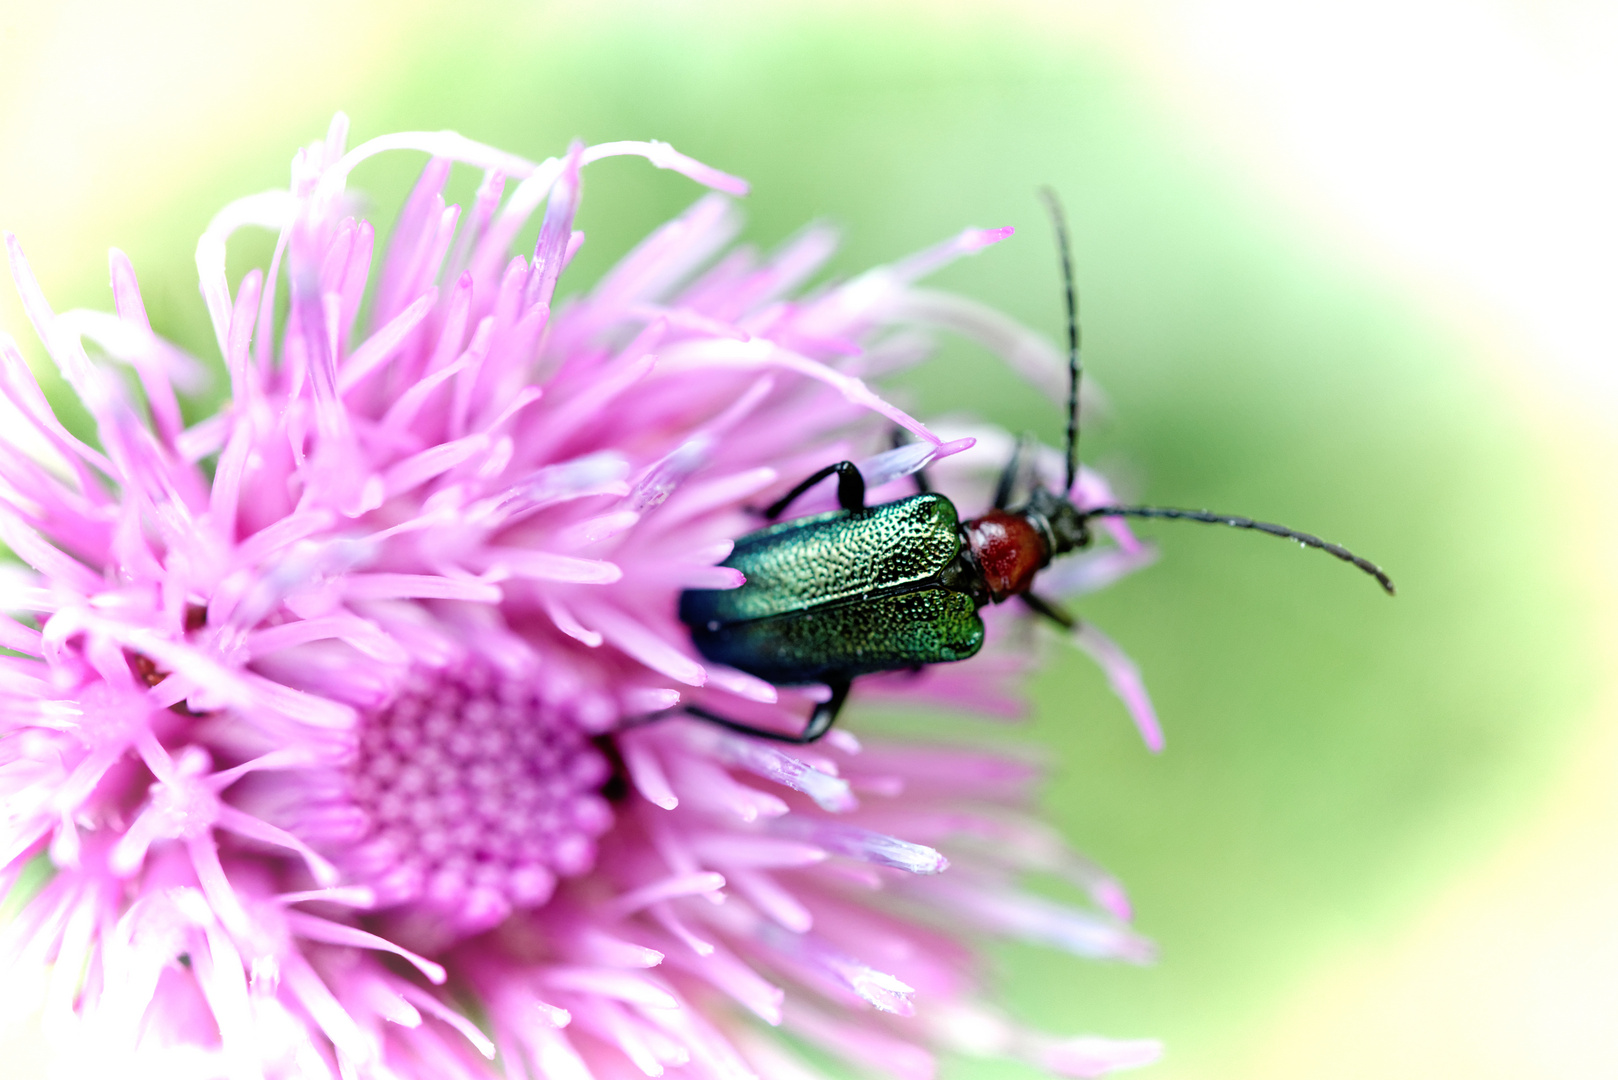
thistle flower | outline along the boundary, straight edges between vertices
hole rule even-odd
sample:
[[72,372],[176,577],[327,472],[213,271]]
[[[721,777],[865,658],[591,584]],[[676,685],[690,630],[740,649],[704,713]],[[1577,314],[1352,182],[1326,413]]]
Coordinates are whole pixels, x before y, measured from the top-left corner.
[[[1035,770],[1014,756],[962,747],[860,743],[846,732],[791,752],[672,713],[684,701],[786,728],[801,725],[813,695],[699,662],[674,614],[679,589],[740,585],[738,573],[715,565],[757,520],[748,509],[819,464],[851,456],[889,497],[921,466],[970,481],[960,449],[870,391],[863,379],[922,357],[917,328],[952,326],[978,336],[1043,379],[1060,367],[1046,344],[991,311],[914,286],[923,275],[1010,232],[970,230],[928,252],[791,300],[832,249],[829,233],[812,227],[767,258],[728,246],[737,225],[729,199],[714,193],[653,234],[589,291],[557,306],[557,284],[584,237],[572,229],[585,164],[628,153],[732,195],[746,185],[654,142],[579,146],[539,165],[447,133],[384,136],[348,152],[341,116],[326,137],[295,157],[290,186],[227,205],[197,244],[201,286],[231,391],[221,412],[187,428],[175,396],[201,365],[151,332],[129,259],[110,255],[115,314],[51,311],[14,237],[6,237],[12,270],[34,329],[96,426],[93,447],[57,420],[12,339],[0,336],[0,381],[14,411],[0,442],[0,537],[23,563],[4,577],[0,622],[0,886],[24,898],[0,937],[10,1017],[39,1009],[62,1074],[181,1077],[554,1077],[814,1075],[766,1031],[774,1024],[860,1067],[926,1078],[935,1049],[1021,1058],[1060,1075],[1089,1076],[1154,1059],[1156,1044],[1026,1032],[980,1000],[965,932],[1006,934],[1091,956],[1145,960],[1121,887],[1025,813]],[[863,679],[859,692],[1009,711],[1026,650],[990,652],[912,677]],[[365,157],[406,148],[432,156],[377,259],[373,224],[349,213],[348,174]],[[1121,529],[1117,544],[1072,562],[1059,579],[1070,590],[1097,587],[1149,556]],[[277,231],[273,259],[229,287],[225,243],[245,225]],[[1019,890],[1025,871],[1061,874],[1092,901],[1069,907]],[[452,162],[484,170],[466,214],[441,197]],[[1126,694],[1139,694],[1132,668],[1103,637],[1083,638]],[[533,258],[507,256],[514,235],[545,204]],[[1086,472],[1076,499],[1103,498],[1100,479]],[[1013,642],[1017,628],[996,614],[990,638]],[[895,426],[912,441],[883,451]]]

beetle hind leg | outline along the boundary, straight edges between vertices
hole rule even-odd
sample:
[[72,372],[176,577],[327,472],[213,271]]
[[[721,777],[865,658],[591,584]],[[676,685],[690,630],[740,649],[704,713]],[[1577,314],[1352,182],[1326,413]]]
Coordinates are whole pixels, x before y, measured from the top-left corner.
[[681,711],[732,731],[773,741],[801,745],[816,742],[828,733],[840,714],[850,692],[851,678],[827,680],[832,693],[826,702],[817,703],[806,727],[800,734],[794,735],[766,729],[731,719],[697,706],[685,705]]
[[832,692],[830,698],[825,702],[817,703],[805,730],[796,741],[802,743],[815,742],[828,733],[841,712],[850,692],[851,680],[846,677],[828,684]]

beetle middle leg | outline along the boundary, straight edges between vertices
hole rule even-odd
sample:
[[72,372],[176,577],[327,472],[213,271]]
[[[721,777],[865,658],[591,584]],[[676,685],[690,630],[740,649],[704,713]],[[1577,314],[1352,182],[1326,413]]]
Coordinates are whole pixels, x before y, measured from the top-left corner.
[[778,518],[790,504],[826,477],[836,474],[838,478],[838,500],[842,510],[857,511],[865,509],[865,497],[866,487],[864,478],[855,464],[845,460],[826,467],[812,474],[764,511],[764,516],[771,521]]
[[831,692],[829,699],[817,704],[806,727],[801,733],[793,735],[759,727],[731,719],[697,706],[683,706],[683,712],[736,732],[774,741],[800,745],[816,742],[827,734],[840,714],[849,694],[852,680],[847,677],[836,677],[826,680]]

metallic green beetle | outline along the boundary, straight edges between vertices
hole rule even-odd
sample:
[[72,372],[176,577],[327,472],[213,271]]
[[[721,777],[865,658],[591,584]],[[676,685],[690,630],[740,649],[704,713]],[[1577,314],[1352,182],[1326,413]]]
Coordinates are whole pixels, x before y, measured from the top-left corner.
[[[865,506],[865,479],[852,462],[838,461],[805,479],[763,512],[771,522],[814,485],[836,474],[840,509],[767,526],[739,538],[724,565],[742,571],[746,583],[731,590],[687,589],[680,597],[679,614],[701,656],[779,685],[824,684],[830,691],[801,734],[786,735],[730,719],[693,704],[675,709],[744,733],[801,744],[821,738],[833,725],[857,676],[967,659],[978,652],[985,638],[980,608],[1016,596],[1037,613],[1071,629],[1074,618],[1031,591],[1036,575],[1051,559],[1089,545],[1091,518],[1124,517],[1190,520],[1264,532],[1325,551],[1372,575],[1390,595],[1394,584],[1377,566],[1340,546],[1280,525],[1204,511],[1142,506],[1077,507],[1069,498],[1036,485],[1021,506],[1007,509],[1020,473],[1017,454],[1001,476],[992,511],[963,523],[948,498],[928,491],[924,476],[916,474],[922,493],[878,506]],[[1055,197],[1047,192],[1066,285],[1070,379],[1065,491],[1071,491],[1078,472],[1078,397],[1080,377],[1077,309],[1065,223]]]

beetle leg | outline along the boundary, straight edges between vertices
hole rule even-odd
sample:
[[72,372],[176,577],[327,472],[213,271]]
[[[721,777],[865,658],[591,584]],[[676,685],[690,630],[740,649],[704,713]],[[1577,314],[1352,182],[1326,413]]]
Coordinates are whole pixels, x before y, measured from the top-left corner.
[[1077,624],[1077,620],[1060,606],[1031,593],[1022,593],[1020,598],[1024,604],[1034,612],[1069,630],[1073,629]]
[[791,503],[820,481],[835,473],[838,478],[838,500],[842,510],[857,511],[865,509],[865,482],[863,476],[852,462],[845,460],[826,467],[812,474],[765,510],[764,515],[768,520],[773,520],[781,515]]
[[836,680],[827,680],[832,693],[826,702],[818,703],[803,734],[793,741],[806,744],[816,741],[828,733],[845,704],[851,688],[851,680],[846,677]]
[[805,729],[796,736],[758,727],[728,718],[697,706],[683,706],[684,712],[735,732],[769,740],[793,744],[807,744],[817,741],[829,732],[847,700],[851,686],[851,678],[827,679],[832,694],[827,701],[817,704]]
[[1023,459],[1030,439],[1026,434],[1018,438],[1012,454],[998,480],[993,502],[993,509],[1006,510],[1014,494],[1016,484],[1020,477]]

